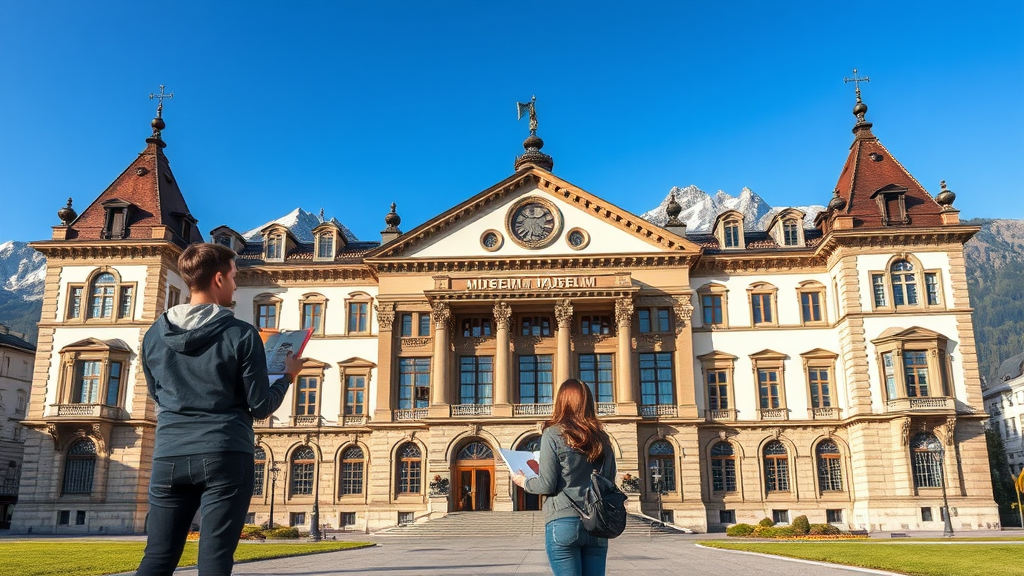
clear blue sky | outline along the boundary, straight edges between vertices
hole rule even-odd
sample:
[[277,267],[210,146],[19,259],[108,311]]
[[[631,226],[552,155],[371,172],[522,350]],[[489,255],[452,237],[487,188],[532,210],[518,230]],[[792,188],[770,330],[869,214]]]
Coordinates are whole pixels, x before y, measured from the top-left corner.
[[957,194],[962,217],[1024,217],[1024,2],[1003,2],[384,2],[47,2],[0,0],[0,241],[47,239],[67,196],[83,210],[143,148],[156,105],[146,97],[162,83],[176,96],[165,105],[167,156],[204,234],[221,223],[242,231],[300,207],[339,218],[362,239],[378,239],[390,201],[396,201],[406,230],[510,175],[529,127],[516,119],[514,103],[537,95],[540,131],[558,175],[637,214],[656,206],[674,184],[736,194],[746,185],[776,206],[827,203],[851,143],[853,87],[842,82],[855,66],[872,80],[862,88],[876,135],[934,195],[942,178]]

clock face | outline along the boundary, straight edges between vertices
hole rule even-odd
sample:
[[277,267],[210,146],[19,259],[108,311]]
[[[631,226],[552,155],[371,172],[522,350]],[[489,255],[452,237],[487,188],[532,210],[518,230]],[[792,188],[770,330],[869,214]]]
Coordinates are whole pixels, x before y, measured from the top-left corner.
[[525,247],[534,248],[547,244],[557,233],[560,227],[560,216],[555,209],[546,202],[535,200],[529,200],[514,207],[510,214],[508,225],[510,234]]

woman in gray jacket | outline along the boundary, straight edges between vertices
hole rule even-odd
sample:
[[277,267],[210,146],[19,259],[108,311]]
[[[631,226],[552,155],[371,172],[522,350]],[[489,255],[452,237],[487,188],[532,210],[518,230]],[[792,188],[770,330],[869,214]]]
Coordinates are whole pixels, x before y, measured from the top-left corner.
[[584,490],[589,486],[592,472],[597,469],[608,479],[614,481],[616,468],[608,437],[596,416],[595,403],[590,388],[578,380],[570,379],[562,383],[558,390],[551,417],[545,424],[541,441],[538,475],[527,479],[521,472],[513,475],[512,481],[529,493],[547,496],[543,505],[546,527],[545,533],[547,554],[554,576],[603,576],[605,572],[608,541],[604,538],[593,537],[585,530],[577,513],[570,503],[570,499],[578,504],[582,502]]

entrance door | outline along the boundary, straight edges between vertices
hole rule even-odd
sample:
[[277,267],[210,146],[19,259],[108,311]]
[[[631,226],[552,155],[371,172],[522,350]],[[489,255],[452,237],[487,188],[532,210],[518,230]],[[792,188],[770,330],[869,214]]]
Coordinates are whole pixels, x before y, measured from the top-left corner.
[[481,442],[473,442],[461,450],[456,461],[455,477],[456,481],[455,492],[453,496],[453,508],[457,511],[478,511],[491,510],[494,491],[494,459],[492,450]]

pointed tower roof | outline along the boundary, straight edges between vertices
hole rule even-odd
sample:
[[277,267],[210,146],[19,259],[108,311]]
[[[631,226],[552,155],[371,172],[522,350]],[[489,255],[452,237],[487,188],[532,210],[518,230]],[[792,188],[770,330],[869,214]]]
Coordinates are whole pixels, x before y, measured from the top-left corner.
[[179,187],[163,150],[167,145],[162,139],[163,120],[161,103],[152,124],[152,135],[146,139],[147,146],[139,155],[122,173],[69,224],[65,238],[69,240],[88,241],[108,239],[104,232],[107,227],[108,209],[111,205],[128,206],[124,235],[119,239],[165,239],[181,246],[204,241]]

